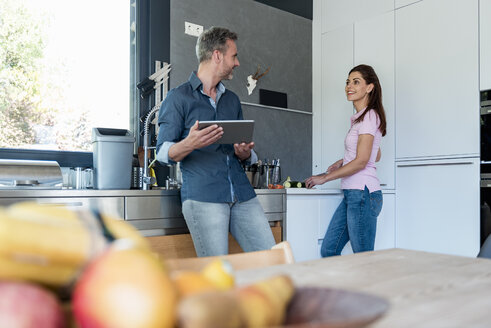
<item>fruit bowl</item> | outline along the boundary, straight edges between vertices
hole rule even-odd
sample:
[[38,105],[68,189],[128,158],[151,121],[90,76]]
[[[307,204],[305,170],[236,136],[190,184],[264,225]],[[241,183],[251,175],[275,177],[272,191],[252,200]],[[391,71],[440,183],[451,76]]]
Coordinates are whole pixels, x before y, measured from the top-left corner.
[[[301,287],[296,289],[293,297],[289,304],[284,326],[275,328],[357,328],[366,326],[380,318],[388,310],[389,306],[388,302],[383,298],[371,295],[338,289],[306,287]],[[66,303],[63,308],[66,316],[67,322],[73,322],[73,315],[71,311],[71,304]]]
[[306,287],[297,288],[288,308],[284,328],[352,328],[363,327],[373,322],[382,316],[389,309],[389,303],[384,299],[380,297],[372,295],[338,289]]

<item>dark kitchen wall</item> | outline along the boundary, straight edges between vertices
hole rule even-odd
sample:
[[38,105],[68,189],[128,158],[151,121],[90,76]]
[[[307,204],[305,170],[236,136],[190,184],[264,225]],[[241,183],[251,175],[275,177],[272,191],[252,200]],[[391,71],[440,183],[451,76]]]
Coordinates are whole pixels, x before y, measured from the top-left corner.
[[[196,70],[198,63],[195,53],[196,37],[184,34],[185,21],[201,25],[206,29],[212,26],[223,26],[237,32],[239,37],[237,42],[240,67],[236,68],[233,80],[224,81],[225,86],[235,92],[243,103],[244,118],[256,120],[254,136],[256,145],[255,149],[260,159],[280,158],[283,178],[290,176],[294,179],[304,179],[311,175],[312,147],[312,20],[251,0],[171,0],[170,23],[170,60],[172,67],[170,78],[170,88],[175,87],[187,80],[191,71]],[[288,108],[298,112],[286,111],[249,104],[259,104],[259,88],[286,93],[288,98]],[[246,88],[247,76],[255,73],[259,64],[262,70],[271,67],[270,71],[258,81],[253,93],[249,96]]]
[[263,3],[271,6],[277,8],[293,13],[312,20],[313,16],[313,0],[300,0],[302,1],[296,0],[253,0],[255,1]]

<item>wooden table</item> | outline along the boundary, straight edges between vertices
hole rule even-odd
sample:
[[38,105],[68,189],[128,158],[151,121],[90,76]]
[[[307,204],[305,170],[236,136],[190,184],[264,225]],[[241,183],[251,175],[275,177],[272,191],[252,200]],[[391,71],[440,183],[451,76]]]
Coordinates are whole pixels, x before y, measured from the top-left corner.
[[296,286],[311,286],[337,288],[368,293],[386,298],[390,303],[390,308],[384,316],[369,327],[386,327],[390,328],[411,327],[491,327],[491,260],[464,257],[398,249],[391,249],[322,259],[297,263],[236,272],[237,282],[240,286],[280,273],[288,274],[294,281]]

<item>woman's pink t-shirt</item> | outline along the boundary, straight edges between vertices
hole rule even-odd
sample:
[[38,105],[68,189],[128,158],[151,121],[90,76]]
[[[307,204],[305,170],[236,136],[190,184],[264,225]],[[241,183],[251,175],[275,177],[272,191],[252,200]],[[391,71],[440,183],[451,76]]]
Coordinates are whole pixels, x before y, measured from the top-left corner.
[[351,126],[345,139],[345,149],[343,161],[343,165],[345,165],[356,158],[358,138],[360,134],[370,134],[374,136],[372,151],[368,162],[365,168],[358,172],[350,176],[341,179],[341,189],[357,189],[364,190],[366,185],[371,193],[380,189],[380,183],[377,177],[375,162],[382,136],[379,126],[380,122],[378,115],[374,110],[370,110],[364,117],[362,122],[354,123],[354,122],[366,109],[365,109],[351,116]]

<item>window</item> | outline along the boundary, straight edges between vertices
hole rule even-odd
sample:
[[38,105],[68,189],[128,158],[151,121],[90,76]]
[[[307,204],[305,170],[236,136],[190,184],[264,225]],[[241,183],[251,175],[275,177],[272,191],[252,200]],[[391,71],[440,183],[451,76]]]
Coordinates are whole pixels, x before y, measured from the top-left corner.
[[55,0],[1,0],[0,8],[0,148],[75,151],[92,151],[91,136],[92,127],[108,127],[129,129],[130,123],[130,107],[131,101],[130,84],[131,57],[135,47],[135,31],[130,31],[130,2],[119,0],[93,0],[77,1]]

